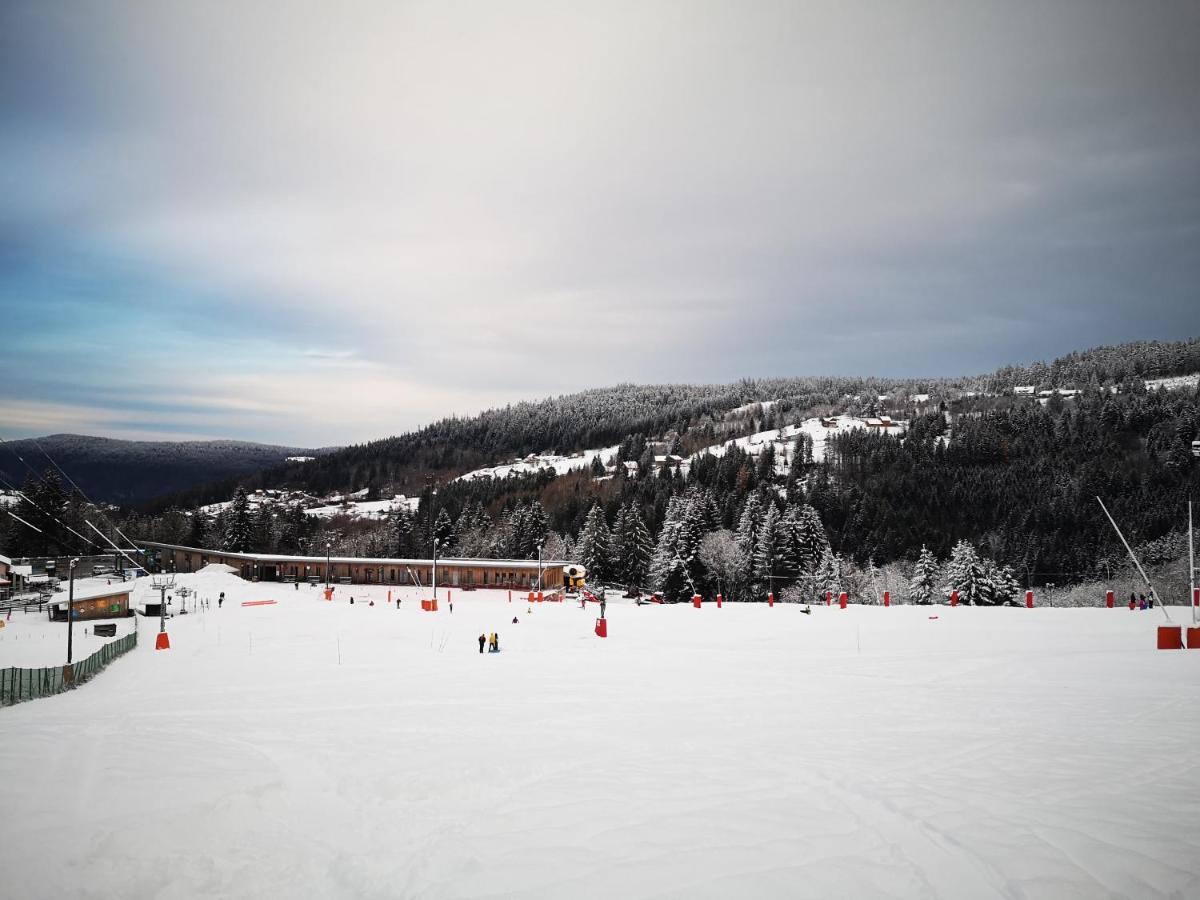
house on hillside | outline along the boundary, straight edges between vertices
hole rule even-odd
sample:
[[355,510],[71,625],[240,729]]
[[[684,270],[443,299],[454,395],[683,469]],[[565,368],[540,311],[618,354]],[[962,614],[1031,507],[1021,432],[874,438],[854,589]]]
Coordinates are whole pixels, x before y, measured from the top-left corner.
[[1031,385],[1024,386],[1015,386],[1012,392],[1016,395],[1023,395],[1032,396],[1035,391],[1035,386]]
[[11,586],[10,574],[11,566],[11,560],[7,557],[0,555],[0,598],[6,598],[10,592]]

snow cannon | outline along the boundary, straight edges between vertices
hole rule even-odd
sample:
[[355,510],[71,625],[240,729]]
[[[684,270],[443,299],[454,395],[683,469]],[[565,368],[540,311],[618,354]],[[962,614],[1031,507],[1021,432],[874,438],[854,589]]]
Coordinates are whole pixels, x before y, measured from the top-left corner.
[[570,596],[585,588],[586,570],[582,565],[577,564],[573,564],[563,567],[563,580],[565,591]]

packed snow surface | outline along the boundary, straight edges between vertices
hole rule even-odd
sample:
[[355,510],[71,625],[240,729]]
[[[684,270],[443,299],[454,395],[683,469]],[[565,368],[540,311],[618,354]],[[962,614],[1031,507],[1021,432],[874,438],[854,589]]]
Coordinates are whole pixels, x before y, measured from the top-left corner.
[[327,519],[337,516],[382,520],[388,518],[395,509],[402,508],[414,513],[419,506],[419,497],[410,498],[402,495],[391,499],[370,501],[363,500],[357,501],[350,500],[318,507],[305,509],[306,516]]
[[826,419],[818,418],[805,419],[801,424],[761,432],[735,439],[703,449],[694,455],[708,454],[723,456],[731,446],[737,446],[744,452],[757,456],[768,444],[774,444],[779,472],[787,472],[785,456],[791,452],[792,445],[798,435],[803,432],[812,439],[813,462],[822,462],[825,458],[826,442],[830,436],[860,429],[872,428],[878,432],[893,435],[901,435],[907,430],[908,422],[901,420],[887,420],[891,424],[883,425],[881,420],[842,415]]
[[585,450],[577,454],[571,455],[542,454],[534,455],[500,465],[478,469],[461,475],[457,480],[473,480],[481,478],[491,478],[502,479],[514,474],[528,474],[546,470],[552,470],[559,475],[589,467],[596,456],[600,457],[602,463],[608,463],[610,459],[615,461],[619,445],[606,448]]
[[1182,390],[1195,389],[1200,382],[1200,372],[1190,374],[1157,379],[1152,379],[1144,381],[1145,387],[1149,390]]
[[[1,710],[0,884],[8,897],[717,897],[1062,898],[1200,896],[1200,763],[1200,652],[1153,650],[1160,614],[1101,609],[835,608],[725,604],[725,608],[608,603],[609,638],[594,636],[595,610],[567,603],[533,605],[499,591],[453,592],[454,609],[425,614],[407,588],[400,609],[386,602],[386,588],[339,586],[328,604],[316,587],[247,583],[225,573],[180,576],[202,599],[226,591],[225,606],[169,620],[171,651],[154,651],[155,620],[137,620],[144,641],[91,682],[70,693]],[[59,641],[63,625],[17,614],[0,634],[0,665],[10,665],[16,644]],[[479,655],[476,635],[498,630],[502,653]],[[275,599],[276,605],[241,607],[242,601]]]

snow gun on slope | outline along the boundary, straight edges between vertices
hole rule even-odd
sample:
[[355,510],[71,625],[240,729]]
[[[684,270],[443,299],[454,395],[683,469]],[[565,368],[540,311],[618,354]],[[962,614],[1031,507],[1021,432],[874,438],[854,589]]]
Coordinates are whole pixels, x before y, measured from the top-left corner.
[[566,596],[574,596],[585,589],[586,570],[583,566],[576,564],[563,566],[563,582]]

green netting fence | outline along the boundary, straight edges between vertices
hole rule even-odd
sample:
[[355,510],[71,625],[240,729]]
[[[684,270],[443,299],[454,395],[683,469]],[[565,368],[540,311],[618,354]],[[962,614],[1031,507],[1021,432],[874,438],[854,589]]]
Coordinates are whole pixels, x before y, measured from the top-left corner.
[[26,669],[12,667],[0,669],[0,707],[52,695],[74,688],[92,678],[112,661],[135,647],[138,635],[136,630],[126,636],[108,643],[85,659],[71,665]]

